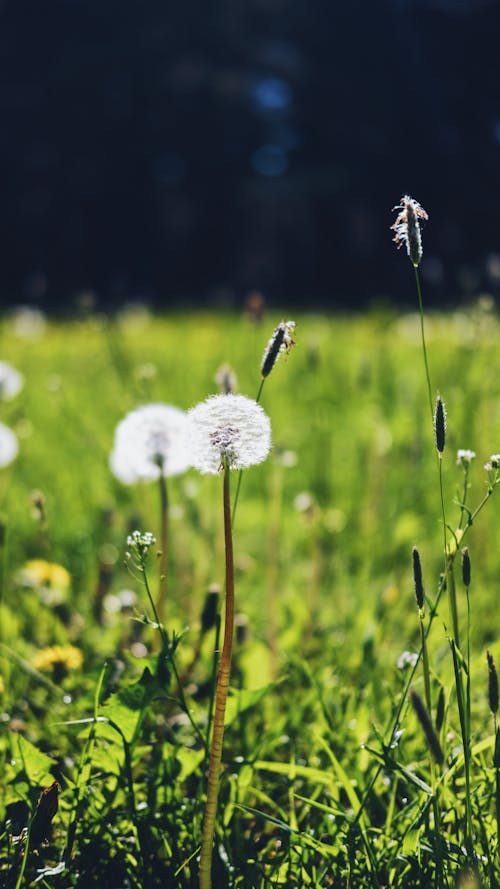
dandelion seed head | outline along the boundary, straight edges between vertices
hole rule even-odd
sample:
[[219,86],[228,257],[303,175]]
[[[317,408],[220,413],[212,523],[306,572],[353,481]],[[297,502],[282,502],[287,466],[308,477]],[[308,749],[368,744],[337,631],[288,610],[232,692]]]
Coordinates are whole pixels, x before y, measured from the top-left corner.
[[9,400],[15,397],[22,388],[24,383],[24,377],[13,367],[8,362],[0,361],[0,399]]
[[270,420],[258,403],[242,395],[223,394],[210,397],[205,401],[197,405],[188,412],[189,424],[189,454],[193,466],[203,474],[217,474],[225,464],[231,469],[242,469],[261,462],[268,456],[271,443],[271,431]]
[[167,477],[183,473],[190,465],[187,455],[187,414],[174,406],[162,404],[151,404],[132,410],[118,425],[115,432],[114,446],[110,458],[110,467],[114,475],[125,484],[133,484],[139,480],[152,481],[158,478],[161,473]]
[[9,428],[3,424],[0,423],[0,468],[7,466],[14,460],[18,453],[19,448],[17,438],[14,432]]
[[399,211],[398,215],[395,222],[390,228],[396,233],[393,239],[399,249],[404,243],[407,249],[407,253],[414,266],[417,267],[420,263],[423,255],[420,225],[420,220],[428,220],[428,215],[419,203],[408,195],[404,195],[401,199],[400,204],[394,207],[392,211]]

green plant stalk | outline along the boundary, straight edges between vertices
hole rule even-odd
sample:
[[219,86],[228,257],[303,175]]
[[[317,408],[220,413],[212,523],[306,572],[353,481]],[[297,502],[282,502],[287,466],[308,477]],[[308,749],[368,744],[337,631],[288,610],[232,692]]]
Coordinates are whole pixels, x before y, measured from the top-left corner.
[[203,824],[199,871],[199,889],[212,889],[211,873],[216,816],[223,743],[225,713],[231,669],[231,662],[234,627],[234,566],[231,521],[229,466],[226,464],[224,468],[223,495],[226,581],[225,623],[222,653],[220,659],[215,698],[215,704],[207,786],[207,794]]
[[464,468],[464,485],[461,505],[460,507],[460,511],[459,530],[461,530],[465,514],[466,500],[467,499],[468,483],[469,466],[467,463]]
[[422,662],[424,682],[426,706],[430,717],[432,717],[432,708],[430,682],[430,671],[426,636],[424,620],[424,615],[423,610],[419,612],[420,624],[421,647],[422,657]]
[[89,779],[90,775],[93,750],[96,738],[97,721],[98,717],[102,687],[107,667],[107,663],[105,663],[101,671],[96,687],[94,698],[93,718],[87,740],[81,758],[76,779],[74,799],[69,819],[66,840],[65,848],[63,852],[63,857],[69,866],[79,818],[82,800],[82,789],[86,781],[84,777],[85,766],[89,766]]
[[434,411],[430,373],[427,352],[425,334],[424,315],[423,304],[418,266],[414,266],[414,270],[418,297],[420,320],[421,338],[428,394],[429,405],[431,417],[431,422],[433,419]]
[[[235,495],[233,504],[232,513],[232,526],[234,527],[235,516],[238,503],[242,479],[243,474],[243,470],[239,469]],[[259,403],[263,388],[266,379],[264,376],[261,380],[257,394],[255,400],[258,404]]]
[[159,567],[159,582],[157,606],[157,611],[161,622],[164,623],[166,615],[167,578],[168,548],[169,510],[167,484],[165,476],[162,470],[160,470],[159,479],[160,515],[160,544]]
[[205,746],[205,741],[199,728],[193,718],[186,699],[170,642],[168,632],[160,621],[158,611],[152,595],[146,571],[145,562],[143,562],[141,566],[144,585],[162,641],[162,650],[159,656],[165,653],[172,668],[175,678],[181,707],[187,716],[194,731],[203,746]]
[[[408,694],[423,653],[421,646],[415,662],[409,671],[407,679],[395,711],[385,731],[385,735],[389,737],[388,746],[392,744],[400,722],[401,714],[407,700]],[[496,488],[500,482],[500,476],[489,485],[486,493],[473,512],[468,513],[468,519],[461,538],[461,543],[477,517],[481,512]],[[372,790],[382,770],[383,766],[379,764],[369,782],[364,794],[354,821],[358,821],[370,796]],[[428,638],[434,620],[437,615],[437,610],[444,588],[445,578],[443,575],[439,584],[435,601],[432,605],[427,626],[425,630],[425,637]],[[457,551],[450,553],[448,557],[452,568]],[[500,788],[499,790],[499,838],[500,836]],[[499,753],[499,769],[500,767],[500,751]]]
[[[432,805],[434,817],[434,828],[437,858],[437,880],[436,889],[441,886],[442,878],[441,832],[439,804],[437,793],[436,767],[431,753],[429,761],[432,792]],[[427,643],[424,621],[424,614],[423,609],[419,611],[421,643],[422,661],[426,705],[429,716],[432,720],[432,706],[430,680],[430,672]]]
[[467,728],[466,705],[464,699],[464,694],[462,676],[462,666],[457,652],[459,651],[458,647],[452,638],[450,642],[452,652],[455,678],[455,682],[464,756],[465,790],[465,799],[466,819],[464,843],[468,851],[472,853],[472,815],[470,793],[470,746],[467,734]]
[[497,838],[497,856],[500,852],[500,728],[495,725],[495,740],[494,757],[495,779],[495,810],[496,816]]
[[456,588],[453,570],[453,565],[455,553],[452,554],[448,552],[447,534],[446,533],[447,526],[444,502],[443,477],[442,472],[442,455],[438,453],[439,477],[440,497],[443,528],[443,539],[444,563],[446,582],[448,593],[449,606],[453,637],[459,649],[460,645],[459,638],[459,630]]
[[467,661],[466,696],[466,709],[465,713],[466,719],[466,734],[469,751],[471,746],[471,707],[470,658],[470,607],[469,588],[467,585],[466,590],[467,614]]

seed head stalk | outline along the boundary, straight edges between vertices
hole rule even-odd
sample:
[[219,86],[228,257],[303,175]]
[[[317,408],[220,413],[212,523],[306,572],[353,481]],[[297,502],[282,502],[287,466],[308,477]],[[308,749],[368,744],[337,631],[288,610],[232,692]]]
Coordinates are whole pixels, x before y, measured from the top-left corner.
[[429,365],[427,353],[425,333],[424,314],[421,287],[418,266],[414,265],[414,271],[418,296],[421,334],[422,349],[427,385],[429,406],[431,417],[433,416],[433,399]]
[[230,471],[228,463],[224,466],[223,489],[224,532],[225,545],[226,585],[225,619],[223,645],[219,666],[216,689],[211,748],[210,753],[206,800],[203,824],[199,871],[199,889],[212,889],[212,881],[211,874],[216,816],[223,743],[225,712],[230,678],[234,623],[234,569],[230,497]]
[[[238,503],[242,479],[243,471],[244,470],[240,469],[238,475],[235,494],[234,499],[232,510],[232,527],[234,527],[235,516]],[[262,393],[266,377],[263,377],[260,382],[260,383],[255,400],[258,404],[259,403]]]
[[159,565],[159,581],[157,607],[158,616],[161,622],[165,621],[166,613],[167,581],[168,547],[169,509],[167,483],[163,471],[160,470],[159,479],[160,521],[160,542]]

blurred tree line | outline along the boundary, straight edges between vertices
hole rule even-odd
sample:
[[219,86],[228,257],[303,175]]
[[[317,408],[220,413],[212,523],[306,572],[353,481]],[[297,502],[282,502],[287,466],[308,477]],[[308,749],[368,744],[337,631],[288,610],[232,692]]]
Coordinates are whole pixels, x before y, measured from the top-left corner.
[[500,280],[500,84],[498,54],[499,6],[492,0],[352,0],[348,3],[322,0],[188,0],[184,3],[129,0],[0,0],[0,160],[1,294],[4,302],[33,302],[62,307],[79,292],[92,290],[103,305],[143,297],[159,305],[190,303],[238,304],[250,289],[262,290],[272,303],[284,305],[362,305],[371,300],[413,300],[406,259],[396,255],[390,241],[391,209],[405,192],[417,198],[431,216],[424,235],[424,274],[428,301],[454,301],[484,291],[496,293]]

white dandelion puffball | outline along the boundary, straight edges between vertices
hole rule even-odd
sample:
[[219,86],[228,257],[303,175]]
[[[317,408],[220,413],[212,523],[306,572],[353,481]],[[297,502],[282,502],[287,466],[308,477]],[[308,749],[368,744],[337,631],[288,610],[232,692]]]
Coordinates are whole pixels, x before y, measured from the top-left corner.
[[188,412],[190,457],[192,465],[203,474],[217,474],[226,463],[230,469],[242,469],[261,462],[268,456],[271,444],[271,429],[270,420],[258,403],[242,395],[221,394],[210,397],[193,408]]
[[187,442],[187,414],[178,408],[163,404],[151,404],[136,409],[129,413],[118,425],[115,432],[114,446],[110,458],[110,467],[114,475],[125,484],[133,484],[141,480],[152,481],[159,478],[160,474],[171,476],[179,474],[188,469],[190,465]]
[[0,399],[2,398],[8,400],[14,398],[23,387],[24,380],[22,375],[13,367],[8,362],[0,361]]
[[16,436],[11,429],[0,423],[0,468],[9,465],[14,460],[18,453],[18,441]]

